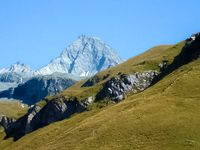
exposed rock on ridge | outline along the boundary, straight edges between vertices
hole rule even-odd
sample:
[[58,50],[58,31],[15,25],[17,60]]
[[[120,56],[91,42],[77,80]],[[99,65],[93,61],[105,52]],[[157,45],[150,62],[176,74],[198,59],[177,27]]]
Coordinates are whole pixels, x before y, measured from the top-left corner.
[[54,122],[68,118],[73,114],[82,112],[86,110],[88,105],[90,102],[86,100],[82,102],[79,101],[75,99],[74,100],[70,100],[63,97],[61,98],[54,100],[47,103],[43,108],[37,105],[35,105],[31,107],[26,115],[20,118],[16,121],[13,121],[10,125],[9,123],[3,124],[2,125],[6,131],[7,137],[12,137],[16,140],[28,133],[29,133],[39,128],[47,125]]
[[149,70],[149,71],[142,72],[138,72],[132,75],[129,75],[123,74],[117,77],[114,77],[107,81],[103,87],[103,88],[97,95],[97,100],[107,99],[111,99],[111,100],[116,102],[121,100],[124,99],[126,94],[131,91],[135,93],[140,92],[144,90],[151,85],[151,83],[155,76],[158,75],[158,71],[153,70]]
[[4,126],[4,129],[6,133],[6,135],[9,135],[11,132],[10,131],[13,125],[16,120],[13,118],[9,118],[5,116],[0,116],[0,124],[3,128]]

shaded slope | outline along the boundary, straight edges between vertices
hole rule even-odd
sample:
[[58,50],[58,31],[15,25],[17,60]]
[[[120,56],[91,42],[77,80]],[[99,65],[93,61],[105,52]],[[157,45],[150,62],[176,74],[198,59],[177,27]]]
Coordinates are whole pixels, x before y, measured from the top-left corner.
[[24,83],[23,84],[19,84],[17,87],[13,88],[0,92],[0,97],[4,97],[17,99],[21,100],[25,103],[30,105],[34,104],[47,96],[51,96],[55,95],[60,92],[73,85],[76,81],[70,78],[68,78],[66,74],[54,74],[50,75],[42,76],[37,76],[30,79]]

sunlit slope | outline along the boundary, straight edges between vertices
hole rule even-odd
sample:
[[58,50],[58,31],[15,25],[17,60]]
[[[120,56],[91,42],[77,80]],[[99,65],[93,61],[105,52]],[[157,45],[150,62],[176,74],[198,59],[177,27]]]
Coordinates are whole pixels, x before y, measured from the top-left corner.
[[1,99],[0,102],[0,116],[3,115],[7,116],[8,117],[18,118],[26,113],[28,108],[27,105],[22,104],[22,103],[16,100],[5,100]]
[[82,86],[86,80],[79,82],[73,86],[61,93],[61,95],[68,96],[75,96],[79,98],[77,99],[83,99],[86,97],[97,94],[97,93],[102,86],[103,83],[112,77],[115,76],[120,73],[131,74],[138,72],[149,70],[159,70],[158,64],[162,61],[164,57],[168,59],[170,64],[172,62],[175,56],[179,54],[185,43],[186,42],[182,42],[175,45],[165,45],[157,46],[139,55],[128,60],[123,63],[111,68],[105,70],[97,74],[96,76],[99,80],[99,82],[92,86],[88,87],[82,87]]
[[166,149],[166,150],[171,149],[177,150],[200,149],[200,101],[200,59],[192,62],[179,68],[168,75],[156,84],[143,92],[129,97],[125,100],[115,105],[112,105],[99,110],[95,110],[76,115],[66,120],[52,124],[27,135],[16,142],[12,143],[8,147],[7,142],[0,143],[0,147],[6,147],[6,149],[84,149],[120,149],[151,149],[155,150]]

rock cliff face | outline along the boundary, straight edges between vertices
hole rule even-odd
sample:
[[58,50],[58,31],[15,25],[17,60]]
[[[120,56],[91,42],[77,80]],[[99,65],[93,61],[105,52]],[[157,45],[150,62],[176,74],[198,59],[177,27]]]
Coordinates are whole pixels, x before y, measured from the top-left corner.
[[2,82],[7,83],[5,82],[12,83],[21,83],[23,79],[22,79],[21,75],[20,75],[16,73],[3,73],[1,74],[0,75],[0,82]]
[[192,35],[190,38],[186,39],[185,44],[185,45],[182,50],[180,54],[176,56],[172,64],[168,67],[170,71],[175,69],[194,60],[199,58],[200,56],[200,33],[199,33]]
[[11,121],[7,118],[6,117],[2,118],[6,121],[0,121],[0,125],[2,125],[6,131],[7,137],[12,137],[16,140],[28,133],[29,133],[39,128],[47,125],[54,122],[68,118],[73,114],[82,112],[86,110],[89,103],[90,104],[91,103],[90,99],[86,99],[86,100],[81,102],[75,99],[74,100],[70,100],[63,97],[59,97],[59,99],[53,99],[55,100],[49,102],[43,107],[41,107],[37,105],[35,105],[29,109],[28,113],[24,116],[20,118],[16,121],[11,120]]
[[11,65],[11,66],[6,68],[0,69],[0,81],[3,82],[8,82],[13,83],[11,82],[17,83],[21,83],[30,78],[34,76],[35,74],[35,72],[28,66],[22,63],[18,62],[15,64]]
[[13,125],[16,120],[13,118],[9,118],[5,116],[0,116],[0,125],[3,126],[7,136],[8,135],[11,133],[10,131]]
[[56,94],[73,85],[75,82],[74,80],[70,79],[64,75],[62,74],[55,74],[51,75],[45,76],[40,76],[34,77],[24,83],[19,85],[15,88],[11,88],[5,91],[0,92],[0,97],[5,97],[17,99],[21,100],[25,103],[30,105],[33,104],[47,96],[52,96]]
[[184,64],[188,63],[200,57],[200,33],[196,33],[186,40],[186,42],[185,46],[180,54],[180,55],[177,56],[175,60],[175,61],[179,61],[179,63],[183,65]]
[[132,75],[129,75],[123,74],[117,77],[114,77],[112,78],[104,84],[103,89],[98,93],[96,98],[97,100],[110,99],[116,102],[121,100],[125,98],[125,95],[129,92],[133,92],[135,93],[140,92],[144,90],[150,86],[152,81],[157,74],[158,76],[158,72],[154,70],[151,70],[143,72],[138,72]]

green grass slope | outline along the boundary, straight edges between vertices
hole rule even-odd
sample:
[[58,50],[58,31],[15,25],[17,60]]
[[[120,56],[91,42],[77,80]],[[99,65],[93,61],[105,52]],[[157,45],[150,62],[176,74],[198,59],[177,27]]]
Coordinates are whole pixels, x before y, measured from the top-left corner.
[[1,99],[0,102],[0,116],[3,115],[8,116],[6,117],[18,118],[23,115],[27,112],[28,106],[23,104],[23,105],[22,107],[22,103],[16,100],[5,100]]
[[[79,114],[75,115],[69,119],[54,123],[46,127],[42,128],[23,137],[19,140],[13,143],[11,139],[0,141],[0,149],[16,149],[20,150],[35,149],[41,150],[46,149],[81,149],[85,150],[90,149],[98,149],[102,150],[109,149],[122,149],[161,150],[177,150],[200,149],[200,101],[200,59],[199,59],[177,69],[165,77],[160,81],[143,92],[133,95],[128,96],[125,100],[115,105],[110,105],[101,109],[97,109]],[[178,45],[173,46],[166,51],[171,55],[172,49],[181,50],[176,47],[181,47],[182,43]],[[77,88],[78,91],[78,86],[74,86]]]

